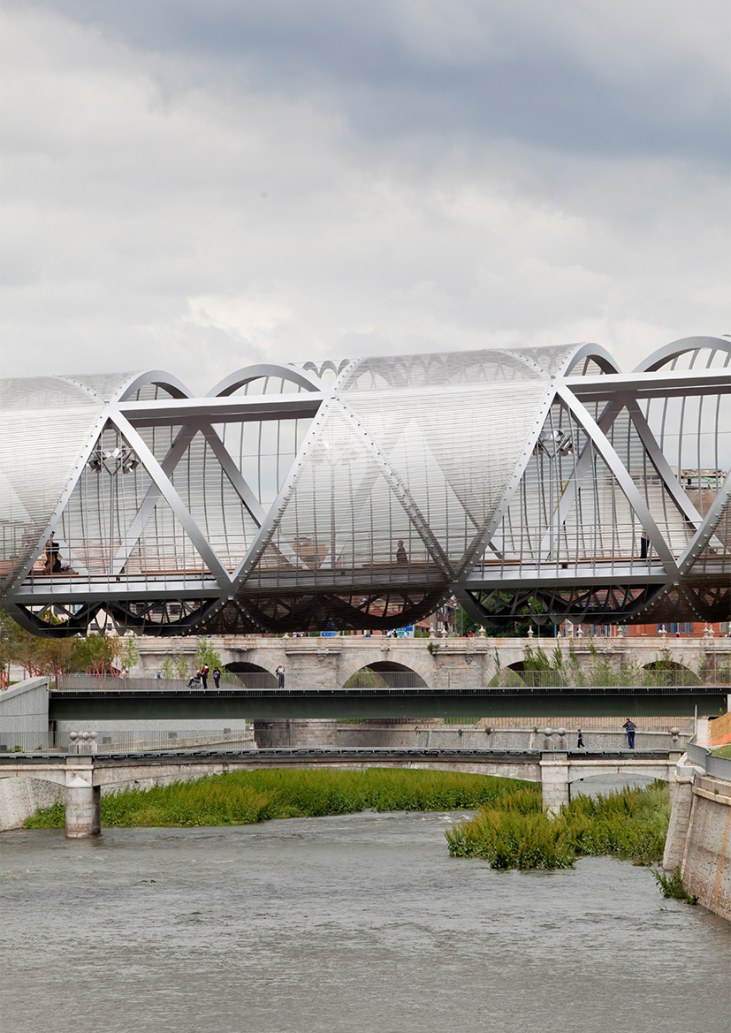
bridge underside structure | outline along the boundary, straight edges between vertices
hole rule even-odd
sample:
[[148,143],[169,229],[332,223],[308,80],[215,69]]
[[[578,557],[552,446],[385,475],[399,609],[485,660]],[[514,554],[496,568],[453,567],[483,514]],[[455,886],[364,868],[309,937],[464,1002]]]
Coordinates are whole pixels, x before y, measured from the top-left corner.
[[587,345],[368,358],[323,367],[262,365],[237,371],[200,399],[167,373],[61,376],[0,381],[0,606],[37,635],[61,636],[83,632],[101,610],[121,629],[156,635],[402,627],[434,611],[452,594],[477,621],[502,627],[520,619],[606,623],[728,619],[731,594],[731,417],[731,344],[721,339],[702,337],[681,340],[654,353],[631,374],[622,374],[602,347]]
[[198,690],[64,689],[49,693],[49,718],[51,722],[71,721],[92,726],[97,722],[138,720],[156,721],[216,719],[276,720],[299,719],[339,719],[520,717],[529,720],[540,712],[560,717],[692,716],[697,713],[714,715],[727,706],[727,687],[712,686],[624,687],[565,687],[522,688],[398,689],[244,689]]

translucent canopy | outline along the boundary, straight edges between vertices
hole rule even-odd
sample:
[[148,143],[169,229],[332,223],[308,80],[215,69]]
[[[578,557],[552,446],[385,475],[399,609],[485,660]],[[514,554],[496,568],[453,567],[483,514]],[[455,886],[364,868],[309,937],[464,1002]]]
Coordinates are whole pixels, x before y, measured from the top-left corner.
[[18,620],[41,634],[73,634],[103,608],[120,627],[152,632],[395,628],[426,615],[452,595],[479,621],[501,625],[520,619],[618,621],[728,619],[731,572],[729,342],[695,337],[660,349],[630,374],[620,373],[609,354],[594,344],[365,358],[321,367],[263,364],[234,372],[202,399],[161,371],[119,375],[52,377],[0,381],[0,604]]

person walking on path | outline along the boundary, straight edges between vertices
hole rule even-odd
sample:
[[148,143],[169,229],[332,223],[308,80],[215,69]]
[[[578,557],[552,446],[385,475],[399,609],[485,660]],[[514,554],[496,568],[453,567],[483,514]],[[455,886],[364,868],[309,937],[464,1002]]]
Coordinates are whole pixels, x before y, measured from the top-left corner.
[[581,731],[580,727],[577,731],[577,748],[584,748],[585,746],[582,729]]
[[635,749],[635,735],[636,725],[629,717],[623,725],[627,735],[628,749]]
[[207,681],[209,670],[208,664],[204,664],[201,671],[202,686],[204,690],[207,689]]
[[284,688],[285,684],[285,668],[281,663],[276,667],[275,672],[279,688]]
[[219,688],[221,675],[220,669],[216,665],[212,672],[213,681],[216,688]]

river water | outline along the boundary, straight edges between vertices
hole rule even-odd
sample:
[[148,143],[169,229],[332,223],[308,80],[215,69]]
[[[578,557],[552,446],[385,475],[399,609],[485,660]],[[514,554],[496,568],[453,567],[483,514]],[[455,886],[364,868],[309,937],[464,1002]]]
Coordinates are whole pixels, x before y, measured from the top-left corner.
[[201,829],[106,830],[98,840],[68,841],[61,832],[15,831],[0,834],[0,1030],[4,1033],[285,1033],[470,1033],[479,1029],[503,1033],[728,1033],[731,1028],[731,925],[703,909],[663,898],[649,871],[607,858],[581,860],[574,870],[549,873],[494,872],[483,862],[448,858],[444,834],[456,814],[367,814],[273,822],[254,826]]

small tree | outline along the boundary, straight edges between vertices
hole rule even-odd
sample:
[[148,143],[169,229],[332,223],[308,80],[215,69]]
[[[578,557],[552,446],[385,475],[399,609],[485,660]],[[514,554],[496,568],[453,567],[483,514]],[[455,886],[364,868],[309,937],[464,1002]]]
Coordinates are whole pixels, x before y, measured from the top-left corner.
[[127,634],[121,639],[119,651],[119,659],[124,669],[130,671],[138,663],[140,654],[136,639],[133,634]]
[[174,660],[174,665],[175,675],[180,679],[186,679],[189,674],[189,664],[187,659],[180,653]]
[[90,635],[87,637],[74,640],[71,656],[71,669],[99,676],[116,674],[114,661],[118,659],[120,644],[117,636],[109,637],[97,635]]
[[198,647],[194,659],[194,664],[198,670],[207,664],[211,670],[216,667],[223,671],[224,669],[220,655],[215,649],[208,638],[200,638]]
[[172,658],[168,655],[166,655],[161,664],[160,671],[162,678],[167,679],[173,679],[175,676],[175,667]]

